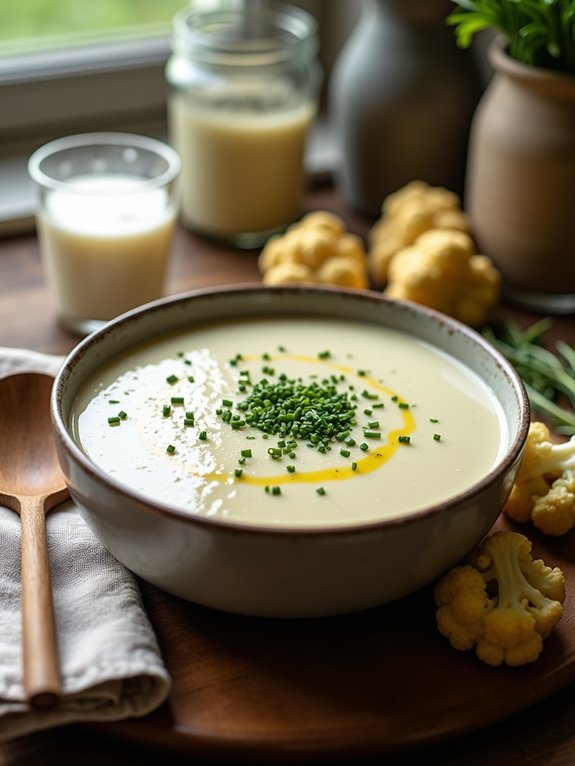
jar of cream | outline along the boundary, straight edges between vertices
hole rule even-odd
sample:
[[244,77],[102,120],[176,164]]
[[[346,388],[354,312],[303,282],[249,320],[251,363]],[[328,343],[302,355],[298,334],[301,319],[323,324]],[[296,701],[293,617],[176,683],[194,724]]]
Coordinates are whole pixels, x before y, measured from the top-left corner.
[[242,248],[260,247],[272,235],[282,230],[300,216],[304,186],[304,160],[306,139],[315,116],[321,75],[317,54],[316,22],[310,14],[291,6],[254,3],[241,8],[209,11],[183,10],[174,18],[173,51],[166,68],[166,77],[169,85],[168,116],[170,139],[182,159],[180,186],[182,224],[195,231]]

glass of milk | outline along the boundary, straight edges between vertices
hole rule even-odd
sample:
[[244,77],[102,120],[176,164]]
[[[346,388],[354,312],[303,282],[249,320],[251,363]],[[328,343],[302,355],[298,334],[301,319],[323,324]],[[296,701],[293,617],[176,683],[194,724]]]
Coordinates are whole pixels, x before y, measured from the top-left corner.
[[176,183],[180,170],[179,154],[163,143],[147,137],[120,133],[87,133],[55,140],[37,150],[29,159],[28,170],[38,190],[37,226],[46,277],[52,293],[59,321],[68,331],[85,336],[122,312],[162,296],[177,212]]
[[173,53],[166,67],[170,140],[182,158],[181,195],[181,219],[183,224],[194,231],[237,247],[252,248],[262,246],[271,235],[281,231],[301,215],[305,180],[304,167],[305,144],[316,110],[321,74],[317,56],[316,22],[311,15],[294,6],[256,3],[217,10],[183,10],[174,18]]

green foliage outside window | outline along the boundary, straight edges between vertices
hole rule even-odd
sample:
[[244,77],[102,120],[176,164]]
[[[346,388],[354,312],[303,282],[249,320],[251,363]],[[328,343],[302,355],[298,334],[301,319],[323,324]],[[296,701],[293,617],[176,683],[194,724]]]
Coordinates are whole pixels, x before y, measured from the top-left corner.
[[173,15],[181,8],[187,6],[187,0],[0,0],[0,53],[7,52],[31,51],[66,44],[73,44],[89,40],[101,40],[126,36],[138,36],[157,33],[166,33],[170,28]]

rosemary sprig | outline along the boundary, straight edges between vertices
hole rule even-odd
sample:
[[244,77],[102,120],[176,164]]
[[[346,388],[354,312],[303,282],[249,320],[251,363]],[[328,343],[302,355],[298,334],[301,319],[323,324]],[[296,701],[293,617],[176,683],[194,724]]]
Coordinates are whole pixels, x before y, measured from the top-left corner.
[[500,321],[493,325],[483,328],[482,333],[510,362],[522,379],[529,397],[533,412],[547,418],[558,433],[569,436],[575,434],[575,350],[564,341],[557,341],[553,349],[546,347],[543,337],[552,325],[552,320],[546,317],[525,330],[512,321]]

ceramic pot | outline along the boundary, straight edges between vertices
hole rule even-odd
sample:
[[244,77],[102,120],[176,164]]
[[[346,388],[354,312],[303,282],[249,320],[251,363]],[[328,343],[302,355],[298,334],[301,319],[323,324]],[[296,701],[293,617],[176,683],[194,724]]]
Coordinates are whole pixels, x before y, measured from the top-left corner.
[[443,185],[459,193],[463,191],[468,134],[473,113],[482,92],[480,77],[469,52],[457,48],[452,31],[445,23],[451,4],[443,0],[366,0],[358,23],[339,54],[330,82],[329,111],[341,159],[337,174],[337,181],[343,195],[353,207],[374,216],[379,214],[384,197],[414,179],[422,179],[434,185]]
[[523,65],[507,55],[503,41],[498,39],[490,46],[489,55],[495,74],[476,112],[471,130],[466,189],[466,202],[478,248],[493,259],[502,273],[507,296],[524,307],[552,313],[575,312],[575,280],[573,191],[575,187],[575,76]]

